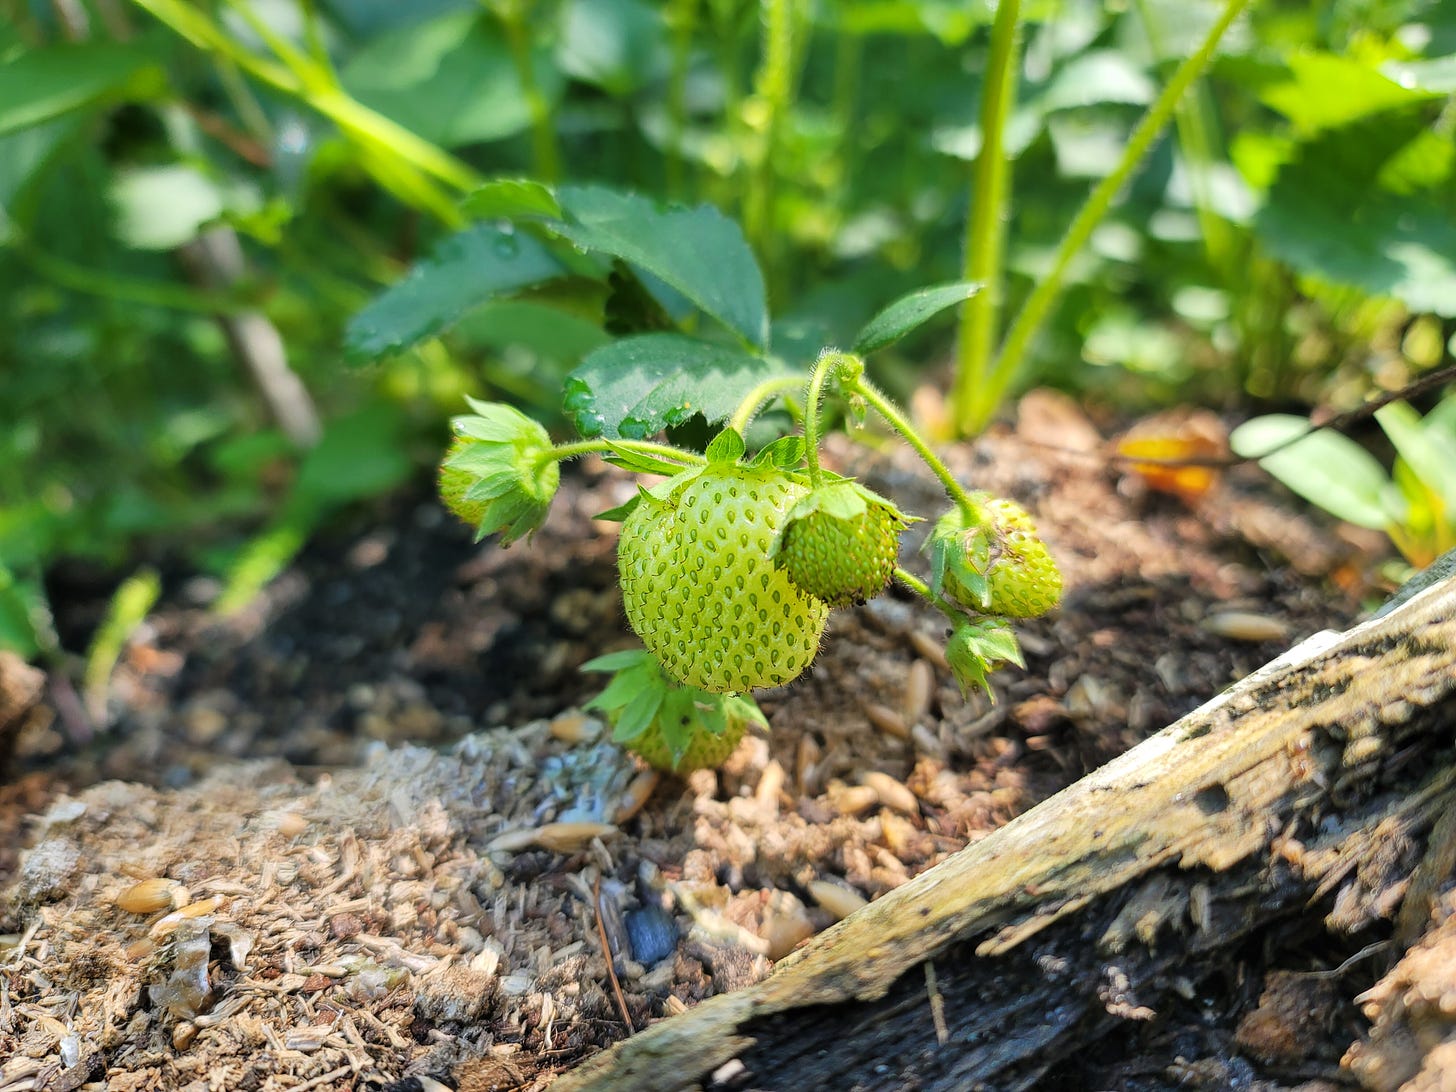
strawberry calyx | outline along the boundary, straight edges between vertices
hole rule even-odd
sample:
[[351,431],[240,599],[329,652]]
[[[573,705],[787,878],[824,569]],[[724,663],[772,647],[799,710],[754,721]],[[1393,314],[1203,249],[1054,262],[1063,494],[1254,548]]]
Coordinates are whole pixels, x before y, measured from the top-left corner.
[[1024,669],[1025,664],[1018,640],[1007,622],[999,618],[976,618],[956,623],[946,647],[946,659],[964,697],[975,689],[985,690],[994,705],[995,695],[987,678],[1000,663],[1011,663]]
[[1048,612],[1061,600],[1062,577],[1044,542],[1038,537],[1031,515],[1015,502],[983,492],[969,494],[967,503],[941,517],[926,544],[931,558],[931,592],[980,613],[1029,619]]
[[799,589],[837,608],[865,602],[883,591],[891,579],[898,558],[900,533],[912,520],[887,500],[853,480],[838,479],[812,489],[796,503],[770,554]]
[[648,650],[630,650],[599,657],[584,664],[582,670],[615,673],[605,689],[585,706],[604,715],[613,726],[613,738],[657,768],[680,774],[721,764],[737,746],[750,724],[768,731],[768,721],[750,696],[717,694],[683,684],[670,677]]
[[549,456],[553,446],[545,429],[537,422],[509,405],[467,399],[475,414],[458,416],[451,421],[455,436],[440,467],[439,488],[441,498],[454,514],[475,528],[477,541],[499,530],[504,545],[533,534],[543,524],[561,475],[557,461]]

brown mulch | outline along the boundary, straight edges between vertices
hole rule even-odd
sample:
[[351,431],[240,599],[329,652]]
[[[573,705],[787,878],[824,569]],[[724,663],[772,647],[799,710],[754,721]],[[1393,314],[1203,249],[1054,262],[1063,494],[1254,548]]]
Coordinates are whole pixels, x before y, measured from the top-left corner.
[[[495,1058],[500,1088],[533,1088],[636,1027],[767,974],[773,960],[859,903],[888,891],[1163,726],[1320,628],[1344,628],[1357,616],[1362,554],[1246,469],[1191,506],[1110,465],[1091,423],[1055,397],[1025,402],[1020,425],[948,453],[960,479],[1018,499],[1033,511],[1066,576],[1068,595],[1056,615],[1020,626],[1028,667],[995,676],[996,698],[961,696],[942,661],[943,619],[900,592],[834,616],[812,673],[760,698],[774,732],[747,741],[722,770],[677,779],[645,774],[579,706],[601,682],[575,670],[588,658],[628,644],[615,588],[612,526],[591,518],[630,495],[630,479],[598,465],[570,474],[546,527],[529,546],[474,546],[429,503],[417,503],[341,543],[316,545],[243,616],[221,621],[207,612],[205,581],[180,582],[129,648],[112,686],[109,729],[89,737],[68,706],[31,721],[19,740],[19,774],[0,790],[0,846],[26,846],[19,858],[0,850],[0,1060],[0,1088],[387,1088],[406,1077],[445,1079],[462,1056]],[[904,448],[872,456],[866,476],[910,511],[934,517],[939,491]],[[1229,1043],[1255,1001],[1221,1015]],[[831,452],[846,470],[853,449],[841,442]]]

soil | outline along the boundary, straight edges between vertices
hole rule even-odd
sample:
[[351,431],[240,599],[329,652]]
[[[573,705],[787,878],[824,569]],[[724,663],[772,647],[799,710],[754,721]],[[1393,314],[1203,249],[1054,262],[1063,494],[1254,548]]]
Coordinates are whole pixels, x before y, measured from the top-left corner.
[[[371,526],[313,544],[246,612],[223,620],[206,609],[217,588],[201,577],[178,581],[124,651],[96,728],[60,678],[22,729],[0,804],[0,1088],[416,1089],[452,1086],[461,1059],[493,1059],[493,1082],[471,1087],[535,1088],[636,1028],[761,977],[800,941],[920,872],[1162,727],[1319,629],[1343,629],[1359,616],[1372,543],[1339,535],[1249,467],[1227,473],[1202,497],[1170,496],[1108,459],[1104,437],[1070,402],[1040,393],[1023,402],[1018,423],[946,454],[960,479],[1018,500],[1033,512],[1066,577],[1067,595],[1054,615],[1018,626],[1028,666],[994,675],[995,698],[960,695],[943,661],[944,620],[899,590],[833,616],[815,667],[792,685],[758,695],[773,733],[748,739],[722,769],[675,779],[646,771],[583,706],[602,681],[577,670],[588,658],[631,645],[615,585],[615,526],[592,517],[631,496],[633,480],[602,463],[575,464],[536,540],[507,549],[472,542],[428,497],[397,498]],[[1181,1037],[1186,1057],[1107,1060],[1104,1088],[1153,1072],[1136,1087],[1177,1087],[1206,1060],[1266,1088],[1293,1087],[1234,1038],[1261,1000],[1262,967],[1255,953],[1228,1003]],[[937,486],[909,451],[889,446],[854,467],[908,510],[933,516],[941,507]],[[1338,984],[1345,1047],[1357,1036],[1351,998],[1374,979]],[[104,604],[82,599],[59,617],[67,632],[84,633]],[[1351,951],[1309,951],[1311,968],[1337,967]],[[830,451],[842,467],[865,451],[840,441]],[[912,531],[904,562],[924,569]]]

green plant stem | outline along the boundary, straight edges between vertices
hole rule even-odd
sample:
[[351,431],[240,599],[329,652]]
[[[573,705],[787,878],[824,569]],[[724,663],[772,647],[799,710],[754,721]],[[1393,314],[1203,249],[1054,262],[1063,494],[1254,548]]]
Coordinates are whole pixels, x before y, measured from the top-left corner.
[[743,208],[744,233],[768,268],[774,269],[772,219],[776,153],[782,121],[792,98],[795,4],[802,0],[762,0],[763,20],[763,59],[756,78],[756,105],[762,112],[758,119],[761,138],[751,161]]
[[984,290],[966,302],[961,311],[957,367],[950,398],[952,419],[959,422],[975,419],[978,392],[987,384],[1003,301],[1004,258],[1010,166],[1005,147],[1005,131],[1015,99],[1020,55],[1019,0],[1000,0],[991,31],[980,119],[982,143],[973,173],[962,280],[982,282]]
[[560,178],[560,157],[551,115],[551,108],[536,79],[531,34],[531,10],[534,0],[519,0],[495,6],[501,20],[531,120],[534,170],[536,178],[550,185]]
[[932,592],[929,585],[904,569],[896,566],[893,576],[913,592],[924,599],[943,614],[953,623],[964,622],[964,613],[948,602]]
[[693,36],[697,21],[699,0],[673,0],[668,10],[672,35],[672,64],[667,92],[667,109],[669,129],[666,153],[666,189],[669,200],[680,200],[683,195],[684,158],[683,145],[686,128],[686,83],[692,52]]
[[[803,426],[806,455],[811,486],[817,487],[823,482],[819,456],[819,448],[821,440],[820,423],[820,412],[823,390],[831,374],[839,371],[849,358],[847,354],[826,350],[817,360],[806,389],[805,400],[805,413]],[[863,365],[861,361],[857,366],[862,373]]]
[[970,512],[973,506],[965,489],[895,405],[866,379],[862,375],[846,385],[847,389],[858,394],[890,424],[917,452],[925,463],[941,481],[950,499],[964,511]]
[[765,404],[778,397],[798,391],[802,385],[802,380],[797,376],[779,376],[764,380],[751,389],[740,403],[729,421],[729,427],[741,435],[745,434],[748,426]]
[[[1216,123],[1205,85],[1201,83],[1191,87],[1188,95],[1178,103],[1174,113],[1174,122],[1182,160],[1187,176],[1206,256],[1212,269],[1228,284],[1236,273],[1232,264],[1232,247],[1228,226],[1213,209],[1208,170],[1214,160],[1213,147]],[[1164,56],[1161,28],[1149,0],[1135,0],[1136,8],[1156,61],[1163,62]]]
[[1252,0],[1226,0],[1225,8],[1198,49],[1180,65],[1132,133],[1117,165],[1091,192],[1059,244],[1050,271],[1040,280],[1010,327],[1001,351],[984,384],[973,390],[968,414],[957,419],[957,427],[965,434],[979,433],[987,425],[1019,368],[1029,346],[1059,296],[1068,266],[1106,215],[1120,190],[1165,128],[1184,92],[1205,71],[1224,33]]
[[659,458],[678,463],[684,466],[703,465],[707,460],[695,453],[667,445],[644,441],[620,440],[587,440],[554,446],[537,457],[534,469],[539,469],[548,463],[564,461],[581,455],[595,453],[608,453],[617,450]]

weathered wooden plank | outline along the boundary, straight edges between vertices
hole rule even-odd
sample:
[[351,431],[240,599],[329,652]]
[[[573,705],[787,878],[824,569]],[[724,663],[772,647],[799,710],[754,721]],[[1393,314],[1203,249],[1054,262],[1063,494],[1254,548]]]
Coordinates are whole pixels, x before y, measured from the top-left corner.
[[1299,914],[1316,915],[1316,925],[1352,931],[1395,913],[1434,822],[1456,802],[1456,580],[1446,579],[1382,618],[1310,640],[1116,760],[820,935],[749,990],[720,996],[612,1047],[557,1082],[558,1089],[679,1089],[703,1085],[726,1062],[746,1087],[1018,1087],[1123,1021],[1149,1019],[1178,992],[1188,990],[1250,933]]

